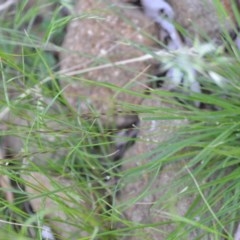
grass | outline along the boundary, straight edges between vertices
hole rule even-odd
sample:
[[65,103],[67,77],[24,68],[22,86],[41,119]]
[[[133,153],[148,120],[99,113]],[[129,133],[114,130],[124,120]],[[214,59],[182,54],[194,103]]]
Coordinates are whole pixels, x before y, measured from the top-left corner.
[[[220,48],[210,45],[201,45],[196,41],[193,54],[189,52],[180,52],[177,59],[175,55],[161,55],[161,61],[171,63],[170,67],[184,59],[185,63],[181,67],[187,74],[191,72],[192,67],[197,68],[200,74],[196,77],[210,94],[202,93],[186,94],[186,85],[180,92],[167,92],[160,89],[151,89],[151,95],[143,96],[149,100],[164,101],[166,105],[157,106],[122,104],[127,110],[134,110],[140,115],[144,126],[151,121],[162,121],[187,120],[189,124],[183,126],[165,142],[157,141],[162,132],[155,132],[156,136],[146,136],[136,142],[147,151],[131,156],[126,156],[124,160],[113,162],[112,157],[114,146],[110,131],[95,125],[96,119],[85,119],[72,109],[62,96],[62,90],[58,85],[59,68],[55,53],[63,50],[58,40],[64,35],[64,29],[72,17],[60,15],[61,3],[50,15],[46,9],[55,1],[48,2],[40,1],[29,9],[25,8],[27,1],[21,1],[16,8],[2,13],[0,18],[1,26],[1,48],[0,53],[1,74],[0,97],[1,141],[6,142],[6,136],[11,136],[7,140],[14,143],[2,160],[1,175],[9,178],[16,187],[2,186],[0,206],[0,239],[42,239],[41,232],[42,226],[50,226],[61,239],[129,239],[135,235],[135,239],[156,239],[153,234],[169,239],[232,239],[237,225],[240,221],[239,216],[240,183],[239,156],[240,109],[239,98],[239,53],[234,49],[227,54]],[[153,222],[145,220],[140,223],[123,217],[123,212],[130,213],[134,210],[145,213],[144,202],[150,196],[155,196],[151,209]],[[139,192],[137,196],[127,198],[122,202],[117,199],[121,193],[130,182]],[[210,106],[214,106],[215,110],[198,109],[194,106],[193,102],[202,102]],[[35,213],[27,212],[24,203],[30,200],[38,208]],[[7,202],[3,194],[7,191],[14,194],[14,202]],[[188,202],[185,215],[180,214],[181,200]],[[37,14],[45,12],[45,17],[42,23],[36,24]],[[119,168],[125,162],[131,166],[140,161],[140,165],[124,169]],[[161,178],[168,171],[173,180],[165,182]],[[148,178],[142,186],[134,184],[144,177]],[[104,87],[117,88],[109,83]],[[61,1],[71,9],[71,4]],[[55,204],[50,206],[49,199]],[[140,131],[145,131],[140,124]]]

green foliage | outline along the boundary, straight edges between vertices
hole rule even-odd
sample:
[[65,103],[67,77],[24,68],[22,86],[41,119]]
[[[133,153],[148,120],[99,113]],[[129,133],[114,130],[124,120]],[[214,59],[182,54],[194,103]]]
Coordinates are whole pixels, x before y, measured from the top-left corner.
[[[59,71],[55,54],[62,50],[60,46],[66,24],[72,19],[68,16],[60,16],[61,4],[51,12],[46,11],[53,2],[40,1],[30,8],[26,7],[27,1],[20,1],[16,9],[4,12],[0,18],[1,25],[0,32],[1,36],[0,65],[1,72],[0,95],[0,120],[5,127],[1,130],[1,139],[10,135],[23,142],[22,150],[15,156],[16,160],[21,160],[24,164],[18,164],[11,159],[1,159],[1,175],[6,176],[21,187],[13,190],[2,187],[2,191],[13,191],[15,202],[9,202],[1,195],[0,210],[0,234],[2,239],[29,239],[26,234],[30,225],[35,231],[35,239],[41,239],[41,227],[49,222],[44,218],[56,209],[45,209],[46,198],[50,198],[58,204],[58,208],[67,215],[66,226],[75,227],[85,234],[81,239],[119,239],[133,230],[154,229],[174,222],[176,229],[168,235],[166,239],[188,239],[191,234],[196,234],[196,239],[231,239],[239,219],[240,180],[239,155],[240,126],[239,81],[239,53],[234,49],[227,54],[220,48],[211,43],[203,44],[196,40],[192,49],[174,53],[161,58],[168,68],[177,67],[186,73],[186,78],[190,81],[199,81],[204,88],[204,93],[195,93],[188,91],[186,84],[176,92],[168,92],[158,89],[151,90],[151,95],[145,95],[146,100],[154,96],[170,104],[170,107],[138,106],[122,103],[126,110],[133,110],[140,114],[145,114],[144,121],[157,120],[188,120],[189,124],[180,129],[174,136],[151,151],[129,160],[152,158],[147,164],[122,172],[117,172],[122,162],[111,162],[113,141],[110,134],[95,126],[96,118],[91,122],[78,115],[64,99],[58,83]],[[133,177],[140,178],[144,172],[153,173],[152,183],[165,165],[182,163],[182,167],[177,174],[180,178],[167,188],[166,195],[157,201],[159,205],[163,204],[172,210],[166,214],[169,221],[137,225],[122,218],[121,210],[135,203],[138,199],[123,204],[122,208],[114,207],[117,191],[120,187],[105,181],[108,176],[112,179]],[[43,175],[51,182],[52,189],[43,185],[39,188],[34,183],[19,176],[18,172],[30,176],[33,171]],[[189,205],[189,210],[181,217],[173,206],[179,197],[194,196],[194,200]],[[23,208],[24,201],[41,199],[40,211],[34,214],[26,213]],[[195,108],[193,102],[201,102],[215,110]],[[151,182],[138,198],[152,194]],[[36,23],[37,14],[48,12],[41,23]],[[28,193],[22,186],[35,188],[38,194]],[[62,177],[72,180],[65,186],[57,179]],[[97,83],[107,88],[116,89],[111,83]],[[14,222],[22,226],[17,234],[13,229]],[[197,69],[198,75],[190,77],[192,69]],[[56,229],[57,234],[61,235],[67,229]],[[116,224],[125,227],[114,228]],[[55,222],[63,221],[56,217]],[[10,114],[11,121],[5,117]],[[133,92],[132,94],[144,96]],[[147,51],[143,46],[143,52]],[[48,223],[54,226],[54,222]]]

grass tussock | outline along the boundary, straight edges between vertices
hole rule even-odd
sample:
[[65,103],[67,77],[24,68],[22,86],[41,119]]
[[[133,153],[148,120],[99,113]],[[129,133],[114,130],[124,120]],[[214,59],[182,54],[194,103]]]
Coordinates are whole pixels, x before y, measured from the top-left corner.
[[[149,232],[163,235],[165,239],[232,239],[239,221],[240,192],[239,143],[240,138],[239,69],[239,50],[228,47],[228,52],[212,43],[200,43],[197,39],[191,49],[153,57],[165,63],[168,68],[176,67],[185,72],[185,77],[201,82],[203,93],[192,93],[188,90],[189,82],[180,87],[180,91],[170,92],[159,89],[150,89],[148,95],[132,92],[133,95],[140,95],[147,100],[163,101],[165,105],[136,105],[122,102],[123,109],[138,113],[142,122],[158,122],[187,121],[172,136],[169,132],[166,142],[158,139],[162,132],[155,132],[156,137],[143,135],[136,140],[143,152],[130,156],[126,154],[124,161],[132,167],[121,169],[122,161],[112,161],[115,149],[112,135],[117,129],[105,129],[99,122],[99,117],[83,118],[64,98],[59,83],[60,70],[58,60],[59,51],[66,51],[61,48],[61,40],[64,36],[66,26],[74,16],[61,13],[65,6],[71,14],[72,6],[68,1],[55,2],[38,1],[30,8],[26,1],[19,1],[16,6],[1,11],[0,22],[1,45],[0,54],[1,79],[0,84],[0,144],[6,148],[6,152],[0,152],[1,164],[0,172],[11,184],[1,185],[0,214],[0,239],[42,239],[43,227],[49,225],[60,239],[145,239]],[[162,185],[161,198],[154,200],[152,209],[163,216],[154,221],[136,223],[124,217],[123,213],[148,196],[157,196],[159,177],[165,171],[174,172],[174,180]],[[136,197],[119,202],[118,196],[128,183],[137,181],[147,175],[149,179]],[[176,204],[180,199],[187,199],[188,207],[184,214],[180,214]],[[26,204],[29,200],[36,209],[28,211]],[[7,201],[5,192],[14,196],[14,201]],[[198,69],[195,79],[190,78],[192,69]],[[201,109],[195,106],[196,101],[208,107]],[[107,88],[116,89],[112,84],[100,83]],[[144,132],[144,124],[139,127],[140,135]],[[134,162],[144,162],[137,167]],[[144,56],[146,49],[143,45],[142,50]],[[174,226],[169,233],[168,226]]]

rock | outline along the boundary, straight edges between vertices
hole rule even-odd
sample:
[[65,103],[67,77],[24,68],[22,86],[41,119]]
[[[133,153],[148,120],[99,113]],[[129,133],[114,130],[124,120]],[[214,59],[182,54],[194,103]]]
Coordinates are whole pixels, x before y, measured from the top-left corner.
[[77,222],[71,214],[69,214],[69,209],[79,209],[79,205],[87,204],[83,199],[81,193],[76,194],[76,189],[79,188],[73,180],[68,178],[53,176],[50,178],[43,174],[36,172],[30,172],[32,173],[22,174],[22,176],[26,183],[26,191],[30,200],[30,204],[32,205],[34,211],[38,214],[44,213],[43,215],[46,220],[48,225],[45,225],[46,222],[43,222],[43,226],[51,226],[56,235],[61,239],[65,239],[74,240],[87,235],[85,231],[81,230],[82,218],[79,218]]
[[[193,199],[192,196],[185,195],[184,190],[188,187],[188,183],[176,184],[177,179],[187,173],[183,170],[185,165],[184,161],[180,161],[169,164],[165,164],[157,157],[162,154],[157,149],[158,146],[163,144],[173,136],[178,137],[178,130],[182,127],[188,124],[188,120],[144,120],[144,118],[153,117],[151,113],[140,114],[140,133],[134,146],[127,151],[122,161],[122,172],[123,176],[120,182],[120,189],[116,207],[121,212],[123,212],[123,217],[130,222],[128,226],[133,226],[139,229],[134,232],[129,232],[130,236],[122,238],[125,240],[139,240],[143,239],[160,240],[167,239],[167,235],[175,229],[176,225],[171,222],[171,214],[179,216],[184,216]],[[163,111],[171,106],[154,97],[151,99],[147,99],[143,102],[142,106],[151,108],[156,110],[149,110],[150,112]],[[154,168],[149,165],[151,161],[157,162]],[[149,224],[149,228],[147,227],[141,228],[141,224]],[[137,168],[139,172],[136,174],[135,172]],[[155,116],[161,116],[159,114]]]
[[[200,0],[186,0],[182,1],[174,0],[170,0],[168,1],[174,10],[175,14],[175,19],[177,23],[181,25],[185,29],[190,31],[191,37],[199,36],[203,36],[209,40],[219,38],[219,34],[226,28],[230,30],[234,27],[232,10],[230,5],[230,1],[226,0],[222,0],[224,7],[221,8],[221,13],[216,12],[216,7],[220,9],[216,1],[208,0],[198,1]],[[231,13],[227,16],[226,13]]]
[[[126,123],[126,121],[131,123],[136,121],[136,116],[125,109],[122,105],[129,103],[132,104],[140,104],[143,99],[143,95],[144,91],[147,87],[148,77],[146,75],[151,64],[149,61],[135,62],[118,66],[110,67],[97,70],[90,70],[86,73],[82,74],[77,74],[77,72],[88,68],[93,68],[102,65],[139,57],[147,53],[139,49],[140,46],[145,49],[151,49],[156,43],[154,37],[157,34],[154,23],[146,17],[138,8],[130,4],[126,4],[126,0],[117,2],[113,0],[105,1],[86,0],[85,2],[77,1],[76,8],[76,13],[79,17],[72,21],[68,27],[67,32],[63,46],[64,50],[61,55],[61,71],[67,74],[62,76],[60,81],[64,91],[64,95],[70,104],[81,114],[89,116],[100,116],[104,125],[116,125],[120,127]],[[73,78],[66,77],[73,74]]]

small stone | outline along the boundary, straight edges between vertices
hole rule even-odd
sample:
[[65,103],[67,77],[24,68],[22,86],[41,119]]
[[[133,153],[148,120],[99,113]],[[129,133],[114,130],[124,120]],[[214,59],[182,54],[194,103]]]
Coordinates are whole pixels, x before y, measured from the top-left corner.
[[[93,67],[139,57],[145,54],[138,46],[151,49],[157,44],[151,37],[157,35],[155,24],[142,13],[139,8],[132,6],[121,1],[110,0],[106,1],[84,0],[86,1],[77,1],[75,9],[78,15],[89,13],[89,16],[73,21],[68,27],[63,46],[67,51],[63,51],[60,56],[61,60],[61,69],[68,73],[68,69],[80,70]],[[135,104],[141,104],[143,97],[133,93],[144,93],[148,81],[147,70],[151,63],[149,60],[144,62],[136,62],[124,65],[105,68],[98,70],[93,70],[81,75],[77,75],[72,79],[63,75],[60,82],[64,90],[63,94],[72,106],[79,110],[82,114],[91,115],[98,113],[104,125],[117,125],[119,128],[125,121],[129,121],[129,112],[121,105],[126,103]],[[91,105],[87,104],[89,98],[91,101]],[[110,83],[114,88],[106,86]],[[90,17],[95,15],[95,19]],[[105,86],[101,86],[103,82]],[[132,95],[129,91],[133,91]]]

